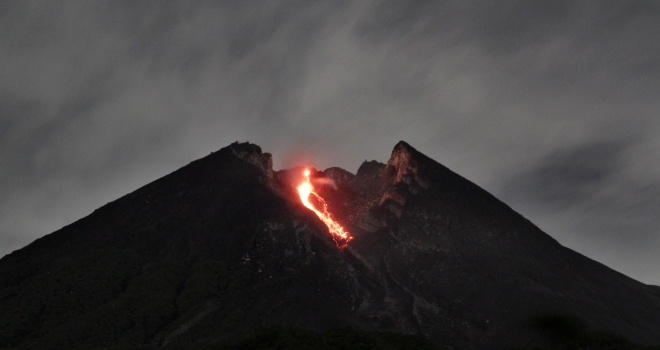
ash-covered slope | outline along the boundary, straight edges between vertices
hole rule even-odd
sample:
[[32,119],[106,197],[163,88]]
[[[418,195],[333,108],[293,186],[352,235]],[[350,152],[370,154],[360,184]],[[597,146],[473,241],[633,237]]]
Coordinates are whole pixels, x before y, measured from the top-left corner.
[[570,313],[582,318],[591,329],[617,333],[639,342],[650,344],[660,344],[660,294],[656,289],[636,281],[562,246],[523,217],[482,189],[417,151],[404,142],[399,142],[386,165],[374,162],[364,163],[356,176],[342,183],[356,194],[352,200],[336,200],[337,204],[346,206],[341,212],[356,213],[347,219],[356,238],[349,247],[349,251],[373,271],[406,291],[420,331],[433,339],[439,331],[447,329],[481,347],[517,346],[538,343],[537,333],[529,331],[530,319],[549,313]]
[[335,167],[311,176],[334,178],[337,189],[327,186],[319,190],[333,213],[355,238],[342,253],[338,250],[323,223],[300,203],[294,187],[299,184],[302,168],[273,172],[271,156],[252,144],[232,144],[99,209],[92,214],[5,257],[0,262],[0,349],[197,348],[271,325],[281,325],[321,330],[334,326],[425,335],[436,344],[460,348],[520,346],[544,341],[529,326],[530,318],[548,311],[569,311],[583,318],[591,328],[616,332],[643,343],[660,343],[660,293],[562,246],[491,195],[402,142],[396,146],[387,165],[366,161],[355,175]]
[[320,223],[307,209],[282,197],[274,184],[271,157],[252,144],[232,144],[99,209],[90,215],[3,258],[0,265],[0,348],[23,349],[91,349],[117,346],[121,348],[192,348],[267,325],[280,324],[319,329],[340,325],[369,329],[369,323],[353,313],[347,265]]

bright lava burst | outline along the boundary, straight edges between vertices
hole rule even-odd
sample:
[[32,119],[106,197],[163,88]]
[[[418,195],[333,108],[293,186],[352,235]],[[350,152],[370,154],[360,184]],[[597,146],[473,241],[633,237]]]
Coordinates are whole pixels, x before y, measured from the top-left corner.
[[[333,237],[335,242],[338,247],[342,251],[353,238],[349,232],[345,231],[343,227],[333,219],[331,214],[327,211],[327,202],[315,192],[310,180],[310,171],[306,169],[304,172],[305,180],[302,184],[297,187],[300,198],[305,207],[311,210],[325,223]],[[321,206],[321,210],[316,209],[314,205],[310,201],[310,196],[314,196],[316,200]]]

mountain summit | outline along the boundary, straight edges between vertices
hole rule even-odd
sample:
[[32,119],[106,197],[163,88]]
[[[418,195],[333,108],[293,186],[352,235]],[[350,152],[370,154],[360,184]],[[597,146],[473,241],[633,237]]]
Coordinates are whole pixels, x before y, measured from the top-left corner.
[[365,160],[355,175],[338,167],[320,171],[308,167],[310,181],[332,215],[353,237],[344,250],[338,247],[324,222],[302,204],[296,189],[302,180],[304,168],[273,171],[271,155],[250,143],[235,143],[178,170],[96,210],[92,214],[0,259],[0,349],[51,349],[142,348],[193,349],[224,342],[272,326],[296,327],[320,332],[335,328],[422,335],[436,345],[452,348],[500,348],[547,344],[548,340],[530,326],[540,315],[565,313],[582,319],[588,329],[617,333],[642,344],[660,344],[660,290],[636,281],[564,247],[489,193],[401,141],[396,145],[387,164]]

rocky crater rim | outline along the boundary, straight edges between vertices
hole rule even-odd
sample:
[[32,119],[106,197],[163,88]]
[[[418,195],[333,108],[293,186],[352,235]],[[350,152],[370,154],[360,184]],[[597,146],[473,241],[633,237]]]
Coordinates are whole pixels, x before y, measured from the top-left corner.
[[271,154],[262,152],[262,148],[257,145],[248,142],[240,143],[237,141],[220,150],[223,151],[229,151],[238,158],[243,160],[248,163],[256,166],[264,172],[268,177],[273,178],[273,162]]
[[417,194],[429,188],[430,182],[423,172],[428,166],[426,157],[404,141],[399,141],[392,150],[390,159],[384,164],[374,160],[369,161],[365,160],[360,166],[355,174],[339,167],[331,167],[321,171],[312,166],[298,166],[291,168],[274,171],[271,153],[265,153],[257,144],[234,142],[220,151],[227,152],[244,161],[255,166],[263,172],[265,177],[260,180],[279,195],[293,190],[304,178],[302,174],[303,169],[311,170],[311,176],[317,183],[330,185],[336,189],[339,186],[347,186],[362,192],[362,186],[366,180],[378,178],[380,184],[378,207],[387,207],[394,211],[398,218],[401,214],[401,208],[405,206],[409,194]]
[[[340,167],[330,167],[322,171],[318,171],[315,167],[311,166],[308,167],[338,182],[344,182],[350,180],[356,176],[374,175],[379,174],[388,167],[396,169],[396,182],[409,182],[408,176],[415,176],[419,175],[419,170],[417,158],[419,152],[405,141],[399,141],[394,148],[390,158],[386,164],[373,160],[369,161],[365,160],[360,166],[355,174]],[[261,169],[268,175],[272,177],[273,173],[273,161],[271,153],[263,152],[260,146],[247,142],[240,142],[236,141],[220,150],[229,152],[238,158]],[[301,168],[305,168],[305,166],[297,166],[292,168],[282,169],[278,171],[289,171]]]
[[394,173],[395,177],[392,184],[403,183],[409,185],[412,192],[416,192],[419,188],[424,189],[428,189],[430,185],[428,180],[423,175],[423,167],[420,163],[421,153],[404,141],[399,141],[393,150],[384,172],[387,174]]

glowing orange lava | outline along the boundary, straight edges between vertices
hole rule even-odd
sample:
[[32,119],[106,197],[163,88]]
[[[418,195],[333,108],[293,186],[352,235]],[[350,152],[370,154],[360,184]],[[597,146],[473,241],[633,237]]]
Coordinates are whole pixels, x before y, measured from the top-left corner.
[[[311,210],[325,223],[333,237],[334,240],[340,250],[343,250],[347,245],[349,241],[353,239],[349,232],[345,231],[343,227],[333,219],[331,214],[327,211],[327,202],[315,192],[310,180],[310,171],[306,169],[304,172],[305,180],[302,184],[297,187],[300,198],[305,207]],[[314,205],[310,201],[310,195],[314,197],[321,206],[321,210],[316,209]]]

